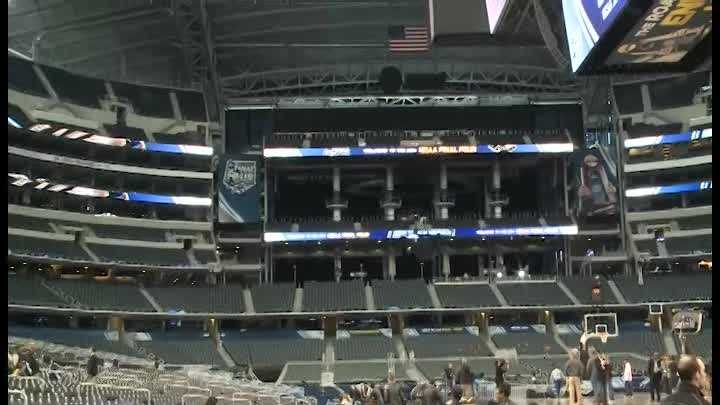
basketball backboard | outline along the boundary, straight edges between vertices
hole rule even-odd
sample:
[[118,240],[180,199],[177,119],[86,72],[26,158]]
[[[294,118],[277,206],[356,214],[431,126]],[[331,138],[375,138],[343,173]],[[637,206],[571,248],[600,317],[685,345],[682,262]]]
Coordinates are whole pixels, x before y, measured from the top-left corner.
[[703,315],[702,311],[684,309],[686,310],[680,310],[674,313],[672,319],[672,324],[673,332],[680,334],[692,335],[701,333],[702,327]]
[[649,314],[652,315],[662,315],[663,313],[663,305],[659,304],[650,304],[649,307]]
[[589,338],[594,337],[598,337],[602,334],[606,334],[607,337],[618,337],[617,313],[593,313],[591,314],[585,314],[583,326],[585,335]]

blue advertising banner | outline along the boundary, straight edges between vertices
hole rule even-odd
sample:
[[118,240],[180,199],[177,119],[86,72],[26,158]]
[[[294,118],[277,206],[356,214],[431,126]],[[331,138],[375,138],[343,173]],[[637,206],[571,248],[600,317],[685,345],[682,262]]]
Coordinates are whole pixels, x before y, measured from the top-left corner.
[[222,156],[217,167],[218,173],[217,180],[218,194],[218,223],[255,223],[260,222],[260,188],[262,184],[259,177],[260,169],[260,157],[256,155],[238,155],[234,156]]

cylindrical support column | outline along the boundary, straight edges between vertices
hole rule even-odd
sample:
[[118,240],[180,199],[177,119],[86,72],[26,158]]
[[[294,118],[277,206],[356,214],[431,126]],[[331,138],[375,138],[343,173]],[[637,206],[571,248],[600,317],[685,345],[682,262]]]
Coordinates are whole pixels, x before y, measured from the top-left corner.
[[481,278],[483,274],[483,270],[485,269],[485,262],[484,255],[477,255],[477,274],[478,278]]
[[339,282],[342,276],[342,261],[341,256],[337,255],[335,256],[334,257],[334,275],[336,282]]
[[446,253],[441,254],[442,260],[442,273],[446,280],[450,277],[451,270],[450,265],[450,256]]
[[[333,167],[332,178],[333,195],[339,195],[340,190],[341,192],[340,185],[341,178],[340,175],[340,167]],[[340,208],[333,208],[333,221],[337,222],[341,222],[341,212]]]
[[396,274],[396,258],[393,251],[389,251],[387,257],[388,269],[388,273],[390,280],[395,280]]
[[[440,185],[441,195],[444,195],[447,190],[447,167],[444,163],[440,167]],[[440,218],[444,220],[448,219],[448,206],[440,206]]]
[[479,335],[482,336],[487,336],[489,332],[489,318],[487,313],[484,312],[474,313],[474,325],[478,327]]
[[[386,169],[386,175],[385,190],[389,196],[394,190],[394,173],[392,167],[388,166]],[[385,219],[389,221],[395,221],[395,208],[387,207],[385,210]]]
[[[501,182],[500,163],[498,159],[493,162],[492,173],[492,188],[493,198],[499,199],[500,195]],[[493,208],[493,218],[502,218],[502,206],[499,204],[495,204]]]

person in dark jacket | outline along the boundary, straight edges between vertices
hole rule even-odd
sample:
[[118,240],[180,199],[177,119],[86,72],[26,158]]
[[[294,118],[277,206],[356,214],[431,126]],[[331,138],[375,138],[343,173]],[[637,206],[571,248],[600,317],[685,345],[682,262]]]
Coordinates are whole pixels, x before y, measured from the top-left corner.
[[499,359],[495,361],[495,382],[497,387],[501,386],[504,382],[504,375],[508,369],[508,365],[505,359]]
[[704,363],[694,355],[682,355],[678,361],[677,368],[680,381],[677,392],[666,397],[661,403],[661,405],[710,405],[709,401],[705,399],[704,394],[708,384]]
[[90,351],[90,355],[87,364],[86,369],[89,379],[93,379],[99,374],[101,362],[101,359],[96,355],[95,348],[91,346]]
[[455,375],[455,371],[452,363],[448,363],[448,366],[443,370],[444,378],[446,384],[448,389],[452,389],[454,385]]
[[657,352],[649,359],[646,372],[650,380],[649,387],[651,395],[651,401],[656,401],[656,396],[658,403],[661,399],[661,386],[660,386],[662,374],[662,370],[661,363],[659,358],[659,354]]
[[475,379],[474,375],[470,369],[465,358],[461,358],[461,366],[456,375],[456,384],[462,387],[462,400],[469,401],[474,398],[473,383]]

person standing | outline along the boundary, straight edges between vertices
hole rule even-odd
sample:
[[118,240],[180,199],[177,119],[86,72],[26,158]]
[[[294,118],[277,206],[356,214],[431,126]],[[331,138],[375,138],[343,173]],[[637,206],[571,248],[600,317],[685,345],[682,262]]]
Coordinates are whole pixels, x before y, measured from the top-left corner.
[[659,403],[661,399],[660,395],[660,384],[662,373],[660,362],[659,355],[656,351],[649,360],[648,363],[646,372],[650,380],[649,385],[651,396],[651,401],[656,401],[655,397]]
[[86,369],[88,376],[88,380],[94,380],[98,374],[100,370],[100,366],[101,362],[100,358],[96,355],[95,348],[91,346],[90,351],[90,355],[87,364]]
[[474,397],[473,382],[475,377],[469,367],[465,358],[461,358],[461,366],[456,376],[456,384],[460,385],[462,389],[461,400],[470,401],[474,401]]
[[581,385],[585,369],[584,365],[579,358],[580,354],[578,349],[572,349],[569,354],[569,359],[565,365],[565,374],[567,378],[567,383],[569,398],[569,405],[578,405],[582,403]]
[[670,395],[661,401],[661,405],[710,405],[710,403],[704,396],[704,390],[706,389],[708,382],[705,372],[705,365],[699,358],[694,355],[681,355],[677,365],[680,382],[676,393]]
[[452,363],[450,362],[447,367],[443,370],[444,375],[444,379],[448,390],[452,390],[453,386],[454,386],[455,374],[454,368]]
[[622,374],[625,390],[625,397],[633,397],[632,376],[632,367],[628,359],[624,359],[623,376]]
[[501,386],[504,382],[504,374],[508,371],[508,366],[506,360],[502,359],[495,360],[495,382],[497,387]]
[[562,371],[557,367],[553,365],[553,369],[550,375],[550,378],[553,389],[553,391],[555,398],[560,399],[561,397],[561,390],[563,382],[565,378]]
[[511,387],[508,383],[504,383],[496,388],[496,396],[495,401],[496,405],[515,405],[515,403],[510,400],[511,391]]
[[612,365],[610,362],[608,354],[604,353],[602,357],[602,361],[604,366],[605,374],[606,391],[607,399],[610,401],[614,401],[614,390],[612,384]]

